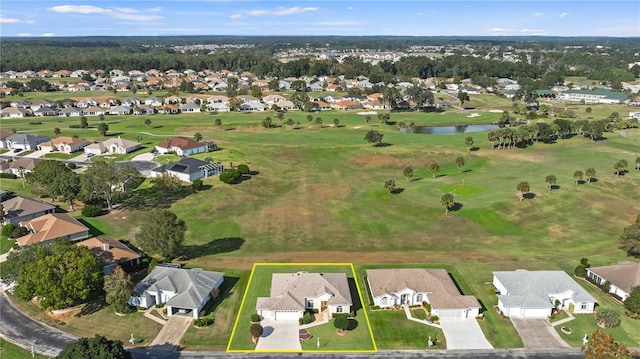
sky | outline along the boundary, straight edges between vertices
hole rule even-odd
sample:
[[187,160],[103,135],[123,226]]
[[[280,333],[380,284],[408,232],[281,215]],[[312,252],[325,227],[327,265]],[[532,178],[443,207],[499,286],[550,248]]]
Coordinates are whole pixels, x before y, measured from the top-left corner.
[[216,35],[389,35],[434,36],[606,36],[624,37],[640,36],[640,0],[608,1],[578,0],[564,1],[546,0],[530,1],[520,0],[484,1],[480,0],[466,1],[449,0],[411,1],[370,0],[298,1],[189,0],[66,1],[1,0],[0,5],[0,37],[106,36]]

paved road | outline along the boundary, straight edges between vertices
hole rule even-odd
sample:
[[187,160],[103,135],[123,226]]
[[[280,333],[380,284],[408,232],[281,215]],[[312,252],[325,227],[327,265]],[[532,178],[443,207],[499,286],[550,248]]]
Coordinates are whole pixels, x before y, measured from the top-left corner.
[[0,335],[21,346],[28,348],[34,345],[37,352],[47,356],[54,356],[58,354],[65,345],[78,339],[73,336],[34,320],[25,315],[16,308],[6,296],[4,292],[0,292]]

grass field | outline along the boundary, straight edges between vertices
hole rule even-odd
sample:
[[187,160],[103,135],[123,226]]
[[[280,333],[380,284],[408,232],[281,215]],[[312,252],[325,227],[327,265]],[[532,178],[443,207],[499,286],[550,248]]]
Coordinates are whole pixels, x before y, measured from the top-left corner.
[[[494,347],[522,347],[509,321],[500,320],[492,309],[497,300],[490,292],[491,271],[522,268],[572,271],[581,257],[587,257],[594,266],[609,265],[628,258],[618,247],[618,237],[640,211],[640,173],[634,169],[633,162],[640,153],[640,129],[605,134],[606,139],[595,143],[579,136],[552,144],[537,143],[527,149],[491,150],[485,133],[472,133],[477,150],[467,153],[464,135],[435,135],[400,133],[395,125],[381,125],[374,115],[369,125],[355,112],[321,112],[325,128],[307,122],[305,113],[294,111],[284,115],[301,124],[281,127],[272,112],[248,115],[239,113],[148,116],[153,122],[149,129],[143,123],[145,116],[107,116],[110,136],[120,136],[132,140],[141,135],[147,148],[174,135],[193,136],[197,131],[222,149],[193,156],[202,159],[209,156],[225,165],[245,163],[258,173],[238,185],[225,185],[216,178],[205,179],[206,190],[181,196],[155,196],[154,205],[169,208],[187,223],[185,263],[193,267],[248,271],[255,262],[350,262],[370,265],[406,263],[446,264],[457,280],[464,281],[469,292],[479,298],[488,313],[480,325]],[[414,121],[417,125],[490,123],[501,115],[490,110],[511,109],[511,100],[489,96],[472,97],[473,110],[463,111],[454,109],[443,113],[391,113],[391,121]],[[134,242],[135,230],[143,219],[141,208],[131,205],[107,215],[86,220],[101,232]],[[80,118],[44,119],[42,125],[31,125],[25,120],[0,120],[1,127],[46,134],[59,126],[65,135],[74,134],[91,141],[102,140],[95,128],[71,129],[68,125],[79,124]],[[593,112],[587,117],[585,105],[571,104],[579,118],[602,118],[615,111],[625,115],[626,106],[591,105]],[[574,185],[573,172],[590,167],[597,169],[596,182]],[[385,147],[373,147],[363,140],[366,130],[375,129],[384,134]],[[515,186],[521,181],[529,181],[534,198],[519,201]],[[29,187],[23,189],[20,180],[1,180],[0,188],[28,195]],[[456,206],[447,216],[439,201],[444,192],[454,192]],[[632,165],[624,176],[615,176],[612,164],[624,158]],[[190,329],[184,346],[201,348],[196,341],[201,336]],[[544,178],[550,174],[556,175],[558,189],[548,192]],[[399,188],[392,196],[382,187],[386,179],[394,179]],[[627,326],[621,327],[633,342],[640,343],[640,333]],[[402,169],[409,164],[416,170],[410,182],[402,178]],[[435,160],[442,168],[434,179],[427,168]],[[275,127],[264,129],[259,122],[266,116],[272,116]],[[456,156],[464,156],[466,165],[459,172],[454,163]],[[141,199],[150,193],[148,181],[137,190]],[[94,128],[100,120],[90,117],[89,123]],[[336,117],[341,121],[337,129],[331,122]],[[222,119],[222,126],[214,125],[214,118]],[[388,347],[393,347],[393,339],[387,340]],[[479,117],[466,117],[475,112]]]
[[[22,348],[16,345],[6,341],[0,337],[0,358],[5,359],[19,359],[32,358],[31,351]],[[43,359],[48,357],[38,354],[37,353],[34,357],[39,359]]]

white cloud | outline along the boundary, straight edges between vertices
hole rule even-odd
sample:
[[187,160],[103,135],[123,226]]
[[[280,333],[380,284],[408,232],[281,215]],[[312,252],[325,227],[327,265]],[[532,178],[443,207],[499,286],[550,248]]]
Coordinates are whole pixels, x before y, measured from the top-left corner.
[[310,12],[318,10],[318,7],[299,7],[295,6],[297,7],[292,7],[288,8],[280,7],[276,9],[272,10],[253,10],[246,13],[251,16],[282,16],[298,14]]
[[234,15],[230,15],[229,18],[234,19],[239,19],[246,18],[243,15],[239,14],[232,14]]
[[565,12],[563,12],[558,16],[562,18],[563,18],[567,16],[569,14]]
[[130,14],[135,13],[139,13],[140,11],[135,9],[129,8],[121,8],[115,7],[114,10],[121,13],[128,13]]
[[150,8],[146,10],[149,12],[160,12],[164,9],[161,7],[153,7],[155,8]]
[[162,16],[147,14],[143,14],[121,13],[117,13],[113,12],[115,13],[110,13],[110,15],[116,18],[124,20],[140,21],[144,22],[160,20],[164,18]]
[[539,36],[546,35],[548,32],[546,30],[540,29],[528,29],[524,28],[526,29],[521,29],[520,32],[523,33],[531,35]]
[[25,23],[29,24],[33,24],[36,22],[33,20],[26,20]]
[[424,14],[421,12],[416,13],[417,16],[421,16]]
[[33,35],[30,33],[18,33],[17,36],[20,37],[30,37]]
[[503,28],[492,28],[487,30],[488,32],[493,34],[494,35],[504,35],[511,34],[517,31],[518,30],[513,29]]
[[108,13],[112,10],[90,5],[61,5],[59,6],[55,6],[49,9],[55,12],[62,13],[79,13],[83,14],[104,13]]
[[347,7],[347,10],[353,10],[353,8],[354,7],[351,6]]
[[53,33],[44,33],[42,34],[41,35],[41,36],[46,37],[52,37],[56,35]]
[[0,23],[17,23],[21,22],[21,20],[13,18],[0,18]]
[[532,15],[538,17],[543,16],[543,13],[539,12],[537,12]]

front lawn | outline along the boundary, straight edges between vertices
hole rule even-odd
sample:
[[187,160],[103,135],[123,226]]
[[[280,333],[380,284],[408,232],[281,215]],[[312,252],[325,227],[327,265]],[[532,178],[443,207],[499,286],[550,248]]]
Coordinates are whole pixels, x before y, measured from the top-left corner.
[[383,350],[387,350],[404,349],[408,350],[415,349],[427,349],[429,336],[435,341],[436,346],[430,347],[433,349],[446,349],[446,343],[444,335],[441,329],[408,320],[403,310],[376,310],[367,312],[373,329],[374,327],[374,335],[378,349]]
[[76,157],[80,155],[80,153],[70,154],[63,153],[59,152],[55,152],[51,153],[48,153],[43,156],[43,158],[48,159],[53,159],[68,160],[74,157]]
[[[367,325],[366,319],[362,316],[350,320],[352,323],[357,321],[357,326],[347,334],[343,336],[337,335],[337,330],[334,325],[334,319],[331,319],[328,323],[307,329],[314,336],[310,339],[302,343],[302,349],[305,351],[333,351],[372,350],[371,345],[371,337]],[[318,338],[320,339],[320,347],[317,346]]]
[[5,237],[0,237],[0,254],[3,254],[8,252],[15,243],[15,240],[10,239]]
[[[12,343],[8,342],[1,338],[0,339],[0,358],[5,359],[17,359],[32,358],[31,351],[22,348]],[[48,357],[38,354],[37,353],[34,357],[40,359],[44,359]]]

